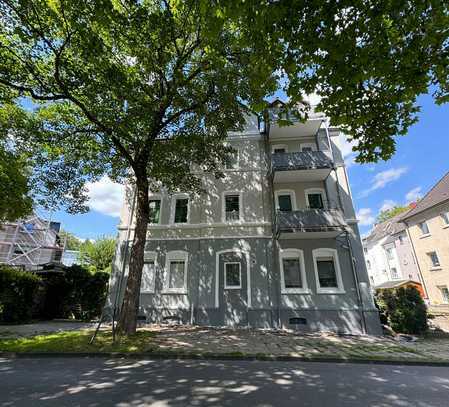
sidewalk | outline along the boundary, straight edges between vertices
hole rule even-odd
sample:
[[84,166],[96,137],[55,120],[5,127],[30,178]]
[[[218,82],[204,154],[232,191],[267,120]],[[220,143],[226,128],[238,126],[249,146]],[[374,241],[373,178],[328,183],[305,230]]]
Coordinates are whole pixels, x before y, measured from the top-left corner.
[[[110,326],[103,326],[95,345],[88,345],[95,324],[88,323],[52,322],[13,326],[0,326],[0,351],[18,352],[70,353],[96,354],[117,353],[124,355],[152,355],[179,357],[209,357],[295,359],[312,359],[423,362],[449,362],[449,335],[419,338],[414,342],[401,341],[387,337],[337,335],[328,333],[304,334],[288,331],[253,329],[239,329],[193,326],[171,325],[146,325],[140,328],[136,337],[124,338],[113,345]],[[15,344],[7,344],[9,338]]]

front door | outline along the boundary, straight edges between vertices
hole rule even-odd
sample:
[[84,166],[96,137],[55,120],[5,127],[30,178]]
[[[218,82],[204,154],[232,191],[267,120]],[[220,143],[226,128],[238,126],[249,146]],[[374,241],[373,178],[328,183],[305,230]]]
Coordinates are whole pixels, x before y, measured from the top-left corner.
[[240,253],[232,252],[228,252],[220,255],[220,265],[219,269],[220,285],[220,310],[223,316],[224,325],[229,326],[246,326],[248,321],[247,318],[247,267],[245,255]]

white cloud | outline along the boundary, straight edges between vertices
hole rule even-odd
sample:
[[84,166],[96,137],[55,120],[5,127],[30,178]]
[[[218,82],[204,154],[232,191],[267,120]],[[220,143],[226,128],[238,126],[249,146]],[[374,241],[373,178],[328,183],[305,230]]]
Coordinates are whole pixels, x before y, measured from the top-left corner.
[[87,186],[89,198],[89,208],[103,214],[114,217],[119,217],[123,199],[124,186],[113,182],[107,177],[105,176],[97,182],[91,183],[87,183]]
[[407,203],[413,202],[417,200],[422,197],[422,192],[421,194],[422,187],[415,187],[406,194],[405,198]]
[[394,168],[377,173],[373,178],[371,182],[371,186],[360,194],[360,197],[365,197],[376,190],[384,188],[388,184],[397,180],[409,170],[405,167],[400,167],[398,168]]
[[373,224],[375,220],[375,216],[374,218],[371,208],[362,208],[357,212],[356,217],[359,221],[360,226],[368,226]]
[[389,210],[395,207],[396,206],[398,206],[398,203],[393,200],[387,199],[388,200],[384,200],[382,205],[380,209],[381,212]]

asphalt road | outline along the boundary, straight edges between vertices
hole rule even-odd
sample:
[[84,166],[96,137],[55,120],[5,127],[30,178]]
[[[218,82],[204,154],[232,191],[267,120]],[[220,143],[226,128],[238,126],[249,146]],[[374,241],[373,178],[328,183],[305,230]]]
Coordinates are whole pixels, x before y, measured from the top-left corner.
[[261,407],[278,406],[420,406],[449,406],[449,367],[426,367],[317,363],[292,362],[220,361],[133,360],[90,358],[43,358],[39,359],[0,359],[0,406],[119,406],[155,406],[159,407],[178,406],[257,406]]

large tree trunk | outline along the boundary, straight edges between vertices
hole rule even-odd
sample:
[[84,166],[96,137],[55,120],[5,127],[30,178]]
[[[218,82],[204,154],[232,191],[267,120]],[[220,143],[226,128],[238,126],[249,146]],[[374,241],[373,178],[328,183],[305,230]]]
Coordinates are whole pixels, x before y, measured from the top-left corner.
[[146,241],[149,212],[149,185],[146,175],[138,176],[136,173],[136,216],[134,237],[130,255],[129,271],[122,305],[118,322],[118,332],[126,335],[130,335],[136,332],[140,290],[144,260],[144,254]]

